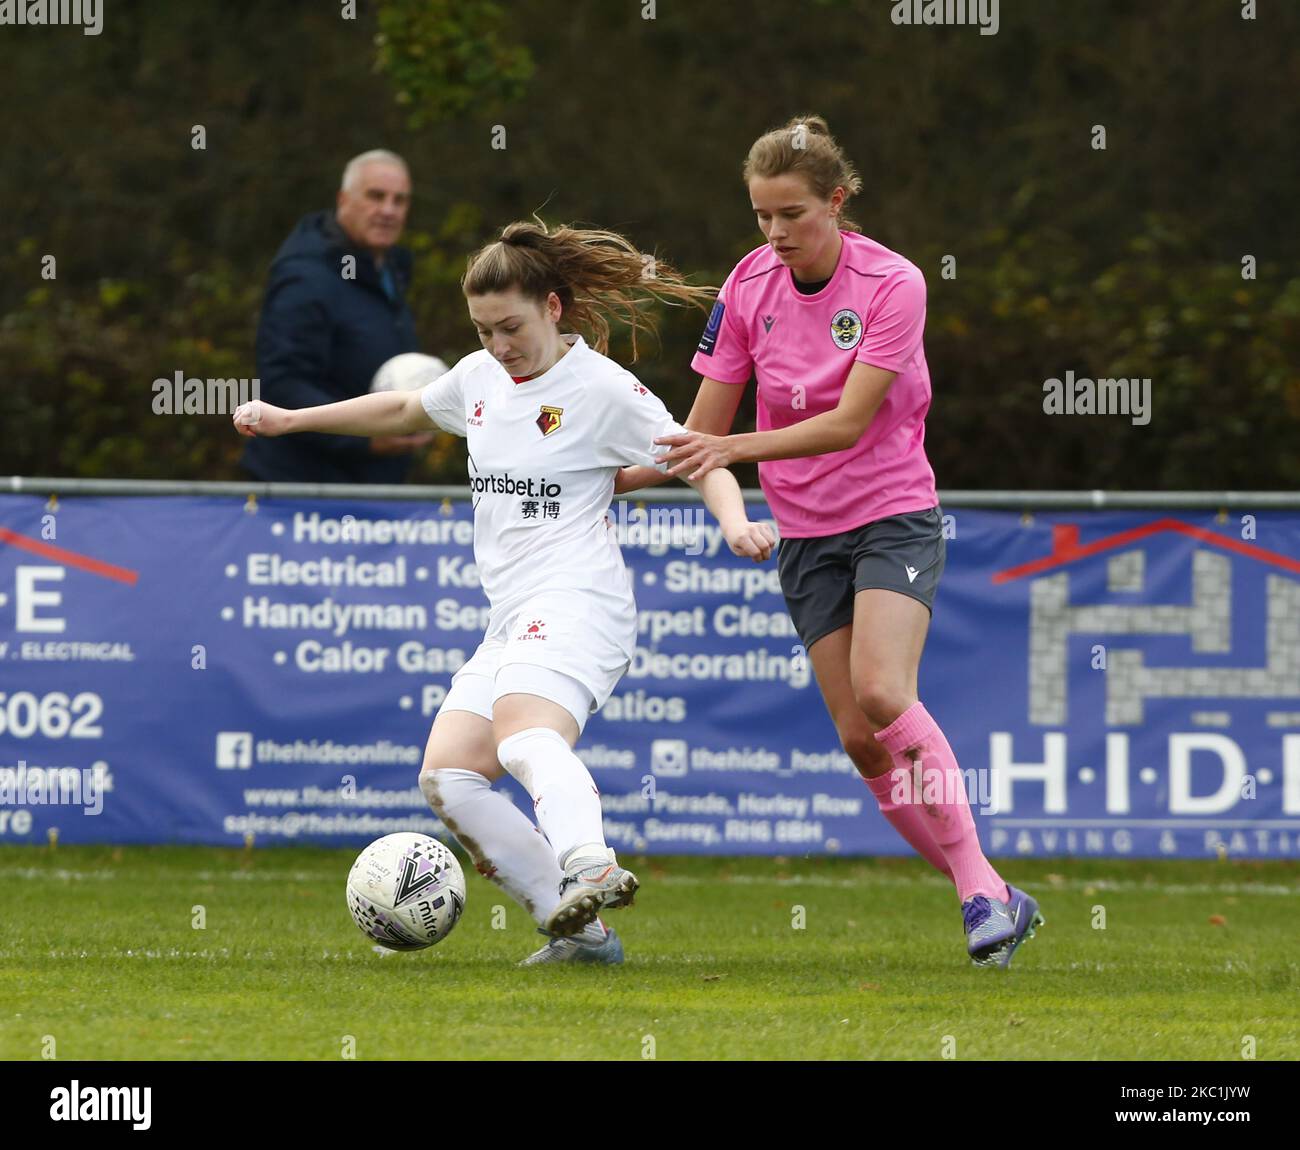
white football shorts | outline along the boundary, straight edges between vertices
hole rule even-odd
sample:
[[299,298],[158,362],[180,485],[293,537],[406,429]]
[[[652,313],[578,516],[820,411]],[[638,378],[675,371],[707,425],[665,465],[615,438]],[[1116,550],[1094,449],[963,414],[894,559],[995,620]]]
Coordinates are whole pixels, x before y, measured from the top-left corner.
[[454,676],[441,710],[465,710],[491,720],[493,704],[505,694],[531,693],[556,703],[571,712],[581,733],[589,716],[603,706],[626,671],[635,648],[636,628],[635,609],[610,611],[599,597],[573,591],[540,592],[500,624],[493,624],[473,655]]

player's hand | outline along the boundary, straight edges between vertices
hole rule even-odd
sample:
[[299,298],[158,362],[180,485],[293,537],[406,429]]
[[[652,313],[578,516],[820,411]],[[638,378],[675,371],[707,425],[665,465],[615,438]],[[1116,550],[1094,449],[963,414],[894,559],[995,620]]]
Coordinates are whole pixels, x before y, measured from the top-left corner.
[[389,436],[375,436],[370,441],[370,449],[372,453],[385,456],[404,454],[419,450],[432,444],[436,437],[432,432]]
[[744,520],[735,525],[723,525],[723,534],[733,553],[739,556],[750,558],[757,562],[762,562],[768,559],[777,538],[767,525]]
[[289,420],[290,412],[286,409],[258,400],[237,406],[231,418],[237,432],[246,437],[273,437],[285,434],[290,431]]
[[655,445],[669,445],[671,450],[659,458],[659,464],[668,463],[666,475],[675,476],[684,474],[687,481],[694,482],[716,468],[726,468],[732,463],[729,437],[708,435],[700,432],[686,432],[654,439]]

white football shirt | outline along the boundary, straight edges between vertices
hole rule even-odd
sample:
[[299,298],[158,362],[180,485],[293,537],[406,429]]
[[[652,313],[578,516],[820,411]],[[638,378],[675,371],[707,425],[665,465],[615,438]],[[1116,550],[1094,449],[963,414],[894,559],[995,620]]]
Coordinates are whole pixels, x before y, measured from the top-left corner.
[[624,564],[613,526],[606,521],[617,469],[630,465],[655,465],[667,448],[654,446],[654,438],[685,431],[660,400],[623,367],[590,348],[579,334],[562,336],[571,348],[545,373],[518,384],[486,349],[472,353],[421,391],[422,405],[434,425],[467,439],[469,482],[474,508],[474,549],[480,580],[492,608],[488,633],[507,622],[530,597],[544,591],[578,591],[594,613],[603,608],[621,619],[635,609],[631,575]]

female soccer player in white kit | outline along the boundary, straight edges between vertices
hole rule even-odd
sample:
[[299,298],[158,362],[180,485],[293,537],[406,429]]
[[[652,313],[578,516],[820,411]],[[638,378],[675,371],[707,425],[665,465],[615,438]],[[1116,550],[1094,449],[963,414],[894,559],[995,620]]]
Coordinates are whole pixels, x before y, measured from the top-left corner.
[[[1035,899],[1004,882],[983,854],[957,761],[941,729],[918,698],[917,672],[946,550],[934,479],[922,444],[931,390],[923,345],[926,287],[918,267],[862,234],[842,210],[862,183],[820,117],[810,116],[764,134],[752,146],[742,172],[765,244],[742,259],[722,287],[691,367],[704,377],[686,425],[692,431],[658,440],[672,446],[669,472],[693,480],[730,464],[754,461],[781,535],[779,566],[783,594],[841,741],[892,827],[956,886],[970,959],[979,966],[1004,966],[1042,920]],[[729,435],[742,393],[752,375],[758,383],[758,431]],[[663,481],[663,473],[643,470],[619,475],[619,492]]]
[[[598,920],[600,910],[630,904],[639,882],[605,844],[599,794],[585,765],[572,751],[589,715],[603,705],[632,660],[638,628],[632,581],[606,514],[620,466],[657,464],[655,438],[685,430],[635,377],[603,354],[611,318],[624,318],[635,331],[649,326],[638,307],[654,299],[696,303],[712,294],[687,284],[661,261],[648,279],[642,254],[617,234],[515,223],[471,257],[462,287],[483,347],[418,391],[369,395],[313,408],[286,410],[259,402],[238,408],[233,421],[244,435],[275,435],[303,431],[375,436],[410,434],[434,425],[467,439],[477,567],[491,608],[484,642],[455,676],[429,736],[419,783],[433,808],[483,872],[516,899],[552,939],[525,963],[564,961],[622,962],[622,942]],[[735,554],[765,561],[775,541],[768,527],[748,522],[738,484],[729,472],[716,469],[696,484]],[[540,830],[504,795],[490,786],[508,771],[532,797]],[[599,350],[560,326],[588,331]]]

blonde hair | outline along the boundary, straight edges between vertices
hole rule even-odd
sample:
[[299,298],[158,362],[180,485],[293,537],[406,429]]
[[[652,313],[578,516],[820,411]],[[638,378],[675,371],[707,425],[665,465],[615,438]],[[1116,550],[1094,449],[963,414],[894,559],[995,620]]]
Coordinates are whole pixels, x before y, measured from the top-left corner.
[[[781,127],[765,133],[753,143],[741,171],[746,185],[752,177],[771,178],[789,173],[802,174],[815,195],[827,201],[838,186],[846,190],[845,202],[862,189],[862,182],[856,170],[832,136],[825,120],[817,114],[793,118]],[[844,230],[860,232],[861,228],[841,206],[837,224]]]
[[640,251],[622,235],[604,230],[584,230],[563,226],[550,230],[541,222],[514,222],[504,227],[499,238],[472,254],[460,286],[467,297],[518,289],[525,297],[541,303],[554,291],[562,306],[562,323],[579,331],[602,355],[607,351],[612,320],[628,324],[631,333],[633,362],[637,357],[637,332],[657,333],[654,317],[643,310],[654,302],[707,307],[717,289],[689,284],[672,266]]

